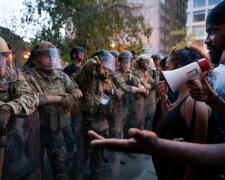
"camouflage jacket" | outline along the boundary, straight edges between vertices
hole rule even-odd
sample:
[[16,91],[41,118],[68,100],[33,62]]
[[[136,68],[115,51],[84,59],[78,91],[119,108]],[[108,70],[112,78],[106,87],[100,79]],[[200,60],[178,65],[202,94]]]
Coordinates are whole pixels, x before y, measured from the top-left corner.
[[5,84],[2,82],[0,82],[0,106],[5,105],[3,104],[9,105],[12,109],[14,114],[18,116],[23,116],[32,114],[38,105],[39,103],[39,99],[37,95],[31,88],[26,81],[21,71],[18,71],[18,80]]
[[138,77],[133,75],[130,71],[126,72],[121,71],[123,70],[118,70],[113,76],[113,81],[115,85],[123,91],[125,92],[123,93],[130,93],[135,94],[136,92],[137,87],[140,87],[141,85],[141,81]]
[[[77,88],[79,88],[77,84],[72,80],[63,72],[59,70],[54,70],[54,73],[50,76],[48,76],[44,74],[33,68],[23,73],[27,81],[30,85],[34,91],[38,92],[37,90],[31,81],[31,77],[33,77],[40,88],[44,94],[53,95],[71,95],[75,96],[74,93]],[[59,128],[64,128],[70,125],[70,112],[64,110],[61,106],[56,104],[52,105],[47,105],[40,97],[40,101],[39,110],[41,122],[43,126],[50,127],[50,129],[54,131],[58,129]],[[75,103],[75,102],[74,98],[71,98],[71,104]]]
[[151,83],[155,82],[154,81],[148,72],[149,71],[142,72],[141,70],[137,69],[131,73],[133,74],[133,75],[138,77],[141,81],[141,83],[146,89],[150,90],[151,88]]
[[109,107],[108,108],[109,103],[108,103],[103,106],[101,102],[103,100],[109,100],[109,97],[112,93],[113,85],[111,79],[106,76],[100,67],[95,60],[91,59],[89,59],[84,65],[82,69],[71,75],[71,78],[77,82],[83,93],[82,104],[82,108],[83,112],[88,113],[104,114],[108,113],[106,112]]

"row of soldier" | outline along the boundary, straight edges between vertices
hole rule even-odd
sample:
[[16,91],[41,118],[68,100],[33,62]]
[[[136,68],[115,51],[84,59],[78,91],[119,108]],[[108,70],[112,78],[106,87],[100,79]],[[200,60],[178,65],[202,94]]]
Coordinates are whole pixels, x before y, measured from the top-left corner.
[[[155,83],[156,71],[149,68],[152,62],[148,56],[142,55],[136,59],[132,57],[131,52],[124,50],[118,54],[114,51],[109,52],[105,50],[100,50],[93,54],[91,58],[81,65],[84,58],[84,50],[80,47],[76,47],[71,50],[71,57],[74,63],[63,70],[59,51],[54,45],[48,42],[43,42],[36,44],[31,52],[30,58],[24,67],[22,71],[17,70],[13,60],[14,55],[8,48],[7,43],[0,37],[0,76],[1,80],[0,85],[0,131],[1,135],[0,154],[0,170],[2,179],[30,179],[37,178],[41,179],[46,169],[44,165],[44,156],[46,151],[52,171],[53,179],[70,179],[83,178],[81,172],[85,170],[86,160],[90,157],[90,179],[101,179],[100,172],[102,153],[102,149],[98,147],[92,149],[89,144],[90,139],[87,135],[87,131],[91,129],[106,137],[110,137],[123,138],[123,132],[127,132],[128,128],[135,127],[142,129],[150,129],[156,101]],[[112,159],[113,163],[112,168],[112,173],[114,177],[118,176],[118,171],[114,171],[120,162],[119,153],[112,153]],[[71,171],[68,171],[66,160],[72,162]]]

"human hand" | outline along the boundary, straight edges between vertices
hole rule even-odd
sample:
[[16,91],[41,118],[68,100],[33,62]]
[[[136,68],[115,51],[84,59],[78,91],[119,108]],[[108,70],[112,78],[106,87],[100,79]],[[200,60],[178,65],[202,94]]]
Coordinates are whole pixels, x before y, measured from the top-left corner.
[[88,135],[92,137],[91,145],[94,146],[103,146],[109,150],[114,151],[119,151],[131,153],[151,154],[153,153],[155,144],[156,144],[158,139],[157,135],[153,132],[144,130],[134,129],[136,128],[131,128],[128,133],[131,138],[129,139],[106,139],[95,132],[91,130],[89,132],[88,130]]
[[75,89],[77,90],[74,90],[73,94],[75,97],[75,98],[77,101],[81,99],[83,95],[82,91],[79,89]]
[[205,78],[207,72],[203,72],[200,77],[200,80],[190,80],[188,83],[188,85],[190,89],[190,93],[191,97],[199,101],[202,101],[208,103],[212,102],[216,95],[213,91],[209,84]]
[[168,92],[168,87],[165,81],[159,81],[158,83],[157,81],[156,88],[157,86],[157,90],[159,94],[159,96],[160,96],[162,100],[166,101],[168,98],[167,94]]

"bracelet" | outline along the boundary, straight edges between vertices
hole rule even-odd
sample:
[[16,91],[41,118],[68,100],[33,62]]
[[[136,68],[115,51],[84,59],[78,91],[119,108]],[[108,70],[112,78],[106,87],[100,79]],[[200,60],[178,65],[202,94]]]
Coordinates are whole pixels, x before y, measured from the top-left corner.
[[208,105],[212,105],[216,103],[219,99],[220,96],[217,94],[216,97],[215,96],[211,102],[207,102]]

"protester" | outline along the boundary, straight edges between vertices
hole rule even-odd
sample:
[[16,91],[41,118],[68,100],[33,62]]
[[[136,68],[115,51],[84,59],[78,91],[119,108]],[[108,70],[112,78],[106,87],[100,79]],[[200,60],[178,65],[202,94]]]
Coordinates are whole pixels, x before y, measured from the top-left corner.
[[[168,87],[165,81],[160,81],[157,85],[159,94],[161,98],[161,102],[163,121],[163,125],[166,130],[165,138],[168,139],[178,141],[185,141],[202,143],[206,143],[207,129],[208,123],[208,119],[210,115],[210,108],[204,103],[196,101],[190,97],[189,90],[187,83],[182,84],[179,88],[180,93],[176,101],[172,104],[167,104],[168,98]],[[172,70],[180,68],[193,62],[197,59],[207,58],[203,51],[197,48],[191,47],[187,47],[177,50],[173,50],[166,62],[168,70]],[[182,164],[175,164],[170,162],[168,172],[167,179],[174,179],[175,177],[179,179],[187,178],[189,176],[196,177],[198,172],[190,167],[182,166]]]
[[[103,145],[111,150],[118,151],[138,153],[151,154],[173,160],[188,164],[192,166],[205,167],[214,167],[225,168],[225,144],[214,144],[206,145],[193,143],[189,143],[179,142],[158,138],[156,134],[150,131],[143,131],[136,129],[130,129],[129,132],[131,139],[125,139],[121,140],[117,139],[106,139],[100,136],[93,131],[89,131],[89,135],[94,139],[91,143],[93,146],[98,145]],[[213,63],[217,64],[221,61],[222,53],[225,49],[224,45],[225,33],[225,1],[223,1],[213,9],[209,14],[207,18],[206,24],[207,30],[208,35],[205,43],[207,44],[209,51],[210,56]],[[196,82],[192,81],[189,86],[192,97],[198,100],[205,101],[216,113],[221,121],[224,122],[225,120],[225,114],[224,110],[225,108],[225,104],[224,100],[220,97],[216,95],[216,91],[215,93],[206,82],[204,78],[205,74],[203,73],[201,77],[201,83],[199,86]],[[224,92],[224,88],[222,91]]]

